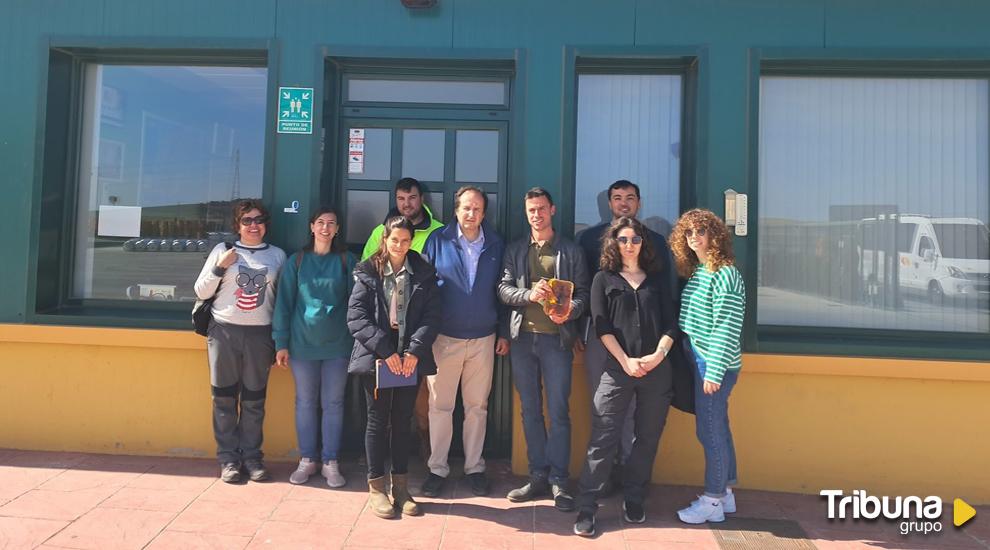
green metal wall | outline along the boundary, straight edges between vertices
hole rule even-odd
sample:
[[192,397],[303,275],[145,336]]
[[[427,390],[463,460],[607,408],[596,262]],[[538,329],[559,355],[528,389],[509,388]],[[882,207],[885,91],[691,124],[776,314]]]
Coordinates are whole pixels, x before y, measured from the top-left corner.
[[[696,167],[687,178],[700,205],[720,210],[722,189],[750,190],[750,48],[936,49],[942,52],[990,47],[990,4],[979,0],[734,0],[440,0],[437,9],[410,11],[394,0],[7,0],[0,2],[0,195],[0,231],[7,239],[0,268],[0,322],[24,322],[27,316],[29,280],[33,277],[31,229],[38,219],[41,152],[45,91],[40,87],[47,69],[48,40],[53,37],[125,38],[151,46],[184,38],[276,40],[278,85],[316,86],[318,103],[322,95],[322,47],[441,50],[476,49],[519,49],[525,52],[522,116],[523,125],[512,172],[521,176],[510,181],[510,222],[521,220],[521,190],[540,183],[560,195],[564,153],[569,136],[563,135],[564,99],[565,47],[592,46],[635,53],[637,48],[692,48],[705,53],[699,75]],[[272,189],[276,214],[272,239],[279,246],[298,242],[305,233],[304,219],[281,214],[281,206],[298,197],[319,198],[319,132],[310,136],[268,135],[275,143]],[[739,239],[737,253],[744,260],[755,240]]]

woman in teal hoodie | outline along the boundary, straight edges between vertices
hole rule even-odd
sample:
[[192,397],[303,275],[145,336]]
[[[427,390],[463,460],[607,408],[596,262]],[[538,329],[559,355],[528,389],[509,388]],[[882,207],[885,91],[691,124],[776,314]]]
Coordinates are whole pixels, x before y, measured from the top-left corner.
[[290,483],[303,484],[320,468],[330,487],[343,487],[347,482],[341,474],[338,461],[342,431],[348,360],[354,342],[346,325],[347,302],[354,282],[351,273],[356,261],[344,245],[336,212],[331,207],[321,207],[310,218],[310,241],[287,260],[282,271],[272,324],[276,351],[276,366],[291,368],[295,382],[296,398],[295,420],[301,457],[298,467],[290,476]]

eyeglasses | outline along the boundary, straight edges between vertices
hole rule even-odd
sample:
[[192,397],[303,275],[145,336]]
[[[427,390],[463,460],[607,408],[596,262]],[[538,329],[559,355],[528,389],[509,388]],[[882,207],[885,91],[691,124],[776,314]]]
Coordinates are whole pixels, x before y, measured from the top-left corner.
[[249,226],[253,224],[262,225],[266,224],[269,220],[268,216],[261,215],[254,217],[242,217],[240,220],[240,224],[243,226]]
[[643,241],[643,237],[638,235],[632,237],[620,236],[615,239],[621,244],[625,245],[630,242],[634,245],[640,245]]
[[257,274],[253,276],[247,273],[239,273],[235,279],[236,284],[241,287],[246,287],[249,283],[253,283],[257,287],[263,286],[266,282],[266,274]]
[[704,228],[699,228],[695,230],[689,229],[684,230],[685,237],[689,238],[695,235],[699,237],[704,237],[708,231]]
[[320,226],[334,226],[338,225],[338,221],[334,220],[327,221],[319,219],[314,222],[315,225]]

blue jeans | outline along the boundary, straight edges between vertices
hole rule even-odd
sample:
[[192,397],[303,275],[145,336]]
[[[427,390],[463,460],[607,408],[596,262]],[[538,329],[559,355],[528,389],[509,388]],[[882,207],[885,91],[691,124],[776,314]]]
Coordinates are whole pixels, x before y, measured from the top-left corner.
[[321,461],[338,460],[343,426],[344,402],[347,374],[348,359],[344,357],[330,360],[306,360],[291,358],[290,363],[296,389],[295,415],[298,443],[302,457]]
[[730,394],[738,379],[739,370],[726,370],[719,390],[710,395],[706,395],[703,390],[706,361],[687,341],[688,350],[696,360],[697,368],[693,369],[695,382],[696,434],[703,448],[705,457],[705,496],[719,498],[725,496],[727,486],[737,484],[736,456],[728,416],[728,401]]
[[[570,396],[573,354],[571,349],[563,349],[559,335],[553,334],[540,334],[521,332],[518,337],[511,345],[510,352],[513,381],[520,397],[530,476],[534,478],[547,479],[552,483],[564,483],[568,478],[571,431],[568,400]],[[550,418],[549,434],[546,429],[543,411],[543,390],[545,386],[547,396],[547,406]]]

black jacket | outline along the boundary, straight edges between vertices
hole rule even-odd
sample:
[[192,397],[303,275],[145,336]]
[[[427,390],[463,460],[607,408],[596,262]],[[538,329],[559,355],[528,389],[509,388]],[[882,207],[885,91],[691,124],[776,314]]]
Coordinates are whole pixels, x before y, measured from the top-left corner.
[[[384,359],[397,352],[397,345],[389,322],[388,305],[384,290],[384,283],[370,259],[358,263],[354,270],[355,283],[348,304],[347,325],[355,340],[348,371],[355,374],[374,374],[375,359]],[[418,358],[417,372],[420,377],[435,374],[436,370],[432,346],[437,335],[442,313],[435,269],[415,251],[409,251],[407,257],[411,270],[409,304],[406,313],[406,333],[402,348],[404,353],[411,353]]]
[[[555,267],[556,278],[574,282],[573,307],[568,321],[559,327],[560,342],[564,348],[570,350],[573,343],[579,332],[576,320],[584,314],[587,308],[590,290],[590,281],[583,252],[577,244],[555,233],[552,245],[556,256]],[[501,302],[511,308],[509,320],[509,332],[512,340],[518,338],[522,322],[524,308],[530,303],[531,287],[532,282],[528,268],[528,256],[531,238],[529,234],[507,245],[503,260],[503,273],[498,292]]]

